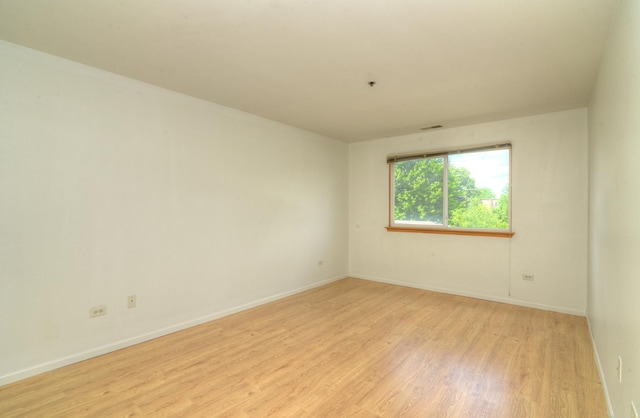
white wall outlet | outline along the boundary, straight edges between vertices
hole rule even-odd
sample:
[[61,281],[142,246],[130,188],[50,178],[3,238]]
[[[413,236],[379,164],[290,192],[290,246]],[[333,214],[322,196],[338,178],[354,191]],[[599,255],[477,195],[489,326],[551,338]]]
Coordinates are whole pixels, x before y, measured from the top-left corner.
[[94,307],[90,309],[90,317],[95,317],[99,316],[106,315],[107,311],[107,309],[106,305],[100,305]]
[[534,275],[532,274],[523,274],[522,276],[522,280],[529,281],[534,281]]
[[634,402],[632,400],[631,405],[631,418],[640,418],[639,414]]
[[130,308],[135,308],[136,306],[136,295],[129,295],[127,299],[127,307]]
[[618,377],[619,383],[622,383],[622,360],[620,356],[618,356],[618,367],[617,365]]

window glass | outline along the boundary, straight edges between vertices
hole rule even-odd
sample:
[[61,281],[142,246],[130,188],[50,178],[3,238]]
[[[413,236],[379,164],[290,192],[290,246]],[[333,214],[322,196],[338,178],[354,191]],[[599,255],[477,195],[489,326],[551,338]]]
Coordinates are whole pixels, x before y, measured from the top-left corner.
[[394,214],[395,223],[407,225],[415,224],[430,225],[443,225],[444,220],[443,213],[444,167],[444,157],[430,158],[406,161],[395,163],[395,191]]
[[450,155],[448,159],[448,225],[452,227],[509,230],[509,149],[500,150],[476,152]]

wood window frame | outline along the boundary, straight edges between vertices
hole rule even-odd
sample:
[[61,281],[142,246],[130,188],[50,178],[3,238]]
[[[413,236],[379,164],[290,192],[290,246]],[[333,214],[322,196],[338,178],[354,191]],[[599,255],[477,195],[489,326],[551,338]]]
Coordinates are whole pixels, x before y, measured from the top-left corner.
[[[510,238],[516,234],[511,230],[512,222],[512,206],[511,201],[512,191],[511,187],[512,159],[512,146],[510,142],[503,142],[503,143],[461,148],[432,151],[408,154],[392,155],[387,157],[387,161],[389,168],[389,214],[388,225],[384,228],[389,232],[401,232],[452,235],[475,236]],[[489,151],[498,149],[509,149],[509,230],[503,230],[449,227],[448,225],[436,226],[421,226],[399,225],[395,224],[393,219],[395,194],[395,176],[394,169],[395,163],[409,160],[433,158],[441,156],[445,156],[446,163],[444,167],[444,183],[447,183],[448,156],[463,153]],[[443,212],[448,210],[445,196],[443,196]]]

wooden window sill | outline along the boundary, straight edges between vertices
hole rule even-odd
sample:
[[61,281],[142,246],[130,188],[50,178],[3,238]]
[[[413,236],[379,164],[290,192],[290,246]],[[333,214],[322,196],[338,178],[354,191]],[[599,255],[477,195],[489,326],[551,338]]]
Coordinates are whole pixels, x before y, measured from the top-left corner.
[[506,231],[505,232],[495,231],[483,231],[447,229],[420,228],[398,227],[388,226],[384,228],[389,232],[403,232],[416,233],[439,234],[456,235],[479,236],[510,238],[515,235],[515,233]]

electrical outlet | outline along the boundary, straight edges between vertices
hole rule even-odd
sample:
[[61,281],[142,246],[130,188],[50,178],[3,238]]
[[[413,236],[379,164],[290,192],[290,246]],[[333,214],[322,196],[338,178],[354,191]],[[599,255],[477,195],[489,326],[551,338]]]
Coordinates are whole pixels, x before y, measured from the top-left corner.
[[106,305],[100,305],[94,307],[90,309],[90,317],[95,317],[99,316],[106,315],[107,311],[107,309]]
[[136,306],[136,295],[129,295],[127,299],[127,304],[128,308],[135,308]]
[[640,418],[639,414],[634,402],[632,400],[631,405],[631,418]]
[[534,281],[534,275],[532,274],[523,274],[522,276],[522,280],[529,281]]
[[620,356],[618,356],[618,367],[617,365],[618,377],[619,383],[622,383],[622,360]]

